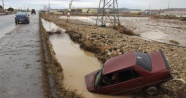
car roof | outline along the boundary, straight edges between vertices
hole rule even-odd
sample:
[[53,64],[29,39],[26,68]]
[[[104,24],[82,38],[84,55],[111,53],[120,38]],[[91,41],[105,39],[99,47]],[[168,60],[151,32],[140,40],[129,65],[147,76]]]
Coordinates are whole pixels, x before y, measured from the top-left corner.
[[120,70],[131,67],[136,65],[136,52],[128,52],[130,53],[126,53],[116,57],[110,59],[105,62],[104,67],[102,73],[103,75],[107,74]]
[[17,12],[16,15],[23,15],[27,14],[27,12]]

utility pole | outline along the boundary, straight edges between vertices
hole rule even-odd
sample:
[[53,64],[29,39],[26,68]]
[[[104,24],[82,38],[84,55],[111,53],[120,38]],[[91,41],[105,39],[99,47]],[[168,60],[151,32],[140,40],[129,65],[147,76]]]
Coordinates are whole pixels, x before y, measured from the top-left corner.
[[110,23],[111,25],[115,26],[120,24],[119,19],[118,7],[118,3],[117,0],[100,0],[99,7],[97,15],[96,25],[99,25],[101,22],[101,26],[106,26],[106,23]]
[[69,8],[67,14],[67,18],[66,22],[68,22],[68,20],[70,17],[71,12],[71,8],[73,0],[69,3]]
[[2,0],[2,1],[3,13],[4,11],[4,0]]
[[152,11],[151,13],[151,8],[149,4],[149,13],[150,17],[151,15]]
[[170,6],[170,1],[168,1],[168,10]]
[[2,6],[4,10],[4,0],[2,0]]
[[50,4],[49,0],[48,1],[48,11],[50,14]]

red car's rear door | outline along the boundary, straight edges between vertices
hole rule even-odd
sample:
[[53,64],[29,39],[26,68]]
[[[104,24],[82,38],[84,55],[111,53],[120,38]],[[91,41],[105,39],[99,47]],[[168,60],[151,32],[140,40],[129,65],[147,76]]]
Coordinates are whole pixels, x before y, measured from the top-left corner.
[[134,92],[139,90],[137,90],[137,89],[141,90],[139,88],[143,87],[145,84],[144,77],[131,68],[128,69],[123,70],[119,72],[118,71],[118,76],[119,82],[118,82],[121,92],[130,92],[131,90],[133,91],[134,89]]
[[112,95],[117,93],[121,91],[119,86],[116,84],[112,85],[106,86],[105,87],[101,87],[98,91],[99,93]]

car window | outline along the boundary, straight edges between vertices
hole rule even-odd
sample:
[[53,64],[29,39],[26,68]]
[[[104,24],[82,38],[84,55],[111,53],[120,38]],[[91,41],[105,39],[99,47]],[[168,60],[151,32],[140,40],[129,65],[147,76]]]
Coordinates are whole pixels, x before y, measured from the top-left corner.
[[152,70],[152,66],[150,58],[148,54],[144,53],[137,52],[136,55],[136,62],[137,66],[138,66],[148,71],[151,71]]
[[100,84],[101,87],[112,85],[117,83],[118,77],[117,79],[117,74],[115,73],[111,73],[109,74],[108,74],[104,76],[103,75],[102,82]]
[[140,77],[140,73],[139,75],[135,70],[131,69],[127,69],[123,70],[119,72],[118,73],[119,82],[123,82],[126,81]]
[[24,12],[17,12],[16,15],[26,15],[28,13]]

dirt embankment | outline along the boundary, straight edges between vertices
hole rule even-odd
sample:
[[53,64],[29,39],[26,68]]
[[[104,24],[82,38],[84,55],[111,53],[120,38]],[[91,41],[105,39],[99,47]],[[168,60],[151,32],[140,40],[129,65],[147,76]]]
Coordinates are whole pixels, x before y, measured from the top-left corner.
[[[121,54],[132,51],[146,52],[150,52],[161,49],[164,53],[165,54],[168,61],[171,66],[171,68],[174,79],[180,79],[184,81],[186,81],[186,71],[185,73],[186,65],[186,48],[168,45],[153,41],[149,41],[143,40],[135,36],[130,36],[123,34],[122,34],[117,31],[110,28],[105,28],[93,26],[79,25],[67,23],[66,22],[65,20],[56,18],[51,18],[47,16],[43,16],[43,18],[49,21],[51,21],[55,23],[59,26],[65,29],[66,29],[66,33],[70,34],[71,39],[75,41],[80,43],[81,47],[82,48],[88,51],[90,51],[96,54],[96,57],[100,60],[104,62],[108,59]],[[172,84],[176,84],[176,82],[169,82],[164,85],[169,87],[165,90],[163,91],[165,92],[155,97],[171,98],[169,97],[176,98],[181,98],[186,97],[186,85],[180,87],[179,83],[178,82],[176,86]],[[171,83],[171,84],[167,84],[169,83]]]

